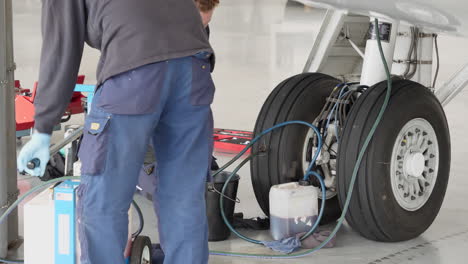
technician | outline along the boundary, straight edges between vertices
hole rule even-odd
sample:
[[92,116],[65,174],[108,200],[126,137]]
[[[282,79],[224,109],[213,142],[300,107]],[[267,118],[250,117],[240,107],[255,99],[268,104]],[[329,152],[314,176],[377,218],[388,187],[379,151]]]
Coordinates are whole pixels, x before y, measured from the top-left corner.
[[[79,189],[78,222],[83,264],[125,264],[123,254],[128,234],[128,212],[134,193],[140,168],[150,139],[154,142],[158,166],[157,186],[154,192],[154,204],[159,220],[159,233],[166,264],[207,264],[208,258],[207,225],[204,195],[206,182],[211,160],[213,121],[210,107],[214,94],[214,87],[210,72],[212,51],[199,13],[193,0],[43,0],[42,17],[43,43],[39,82],[35,103],[35,131],[30,140],[23,148],[18,158],[18,169],[36,176],[43,176],[49,157],[50,139],[54,126],[58,124],[72,96],[79,69],[85,43],[101,51],[101,58],[97,67],[98,88],[89,114],[86,118],[84,136],[79,154],[82,164],[82,181]],[[33,170],[26,169],[26,163],[35,158],[40,159],[40,167]]]

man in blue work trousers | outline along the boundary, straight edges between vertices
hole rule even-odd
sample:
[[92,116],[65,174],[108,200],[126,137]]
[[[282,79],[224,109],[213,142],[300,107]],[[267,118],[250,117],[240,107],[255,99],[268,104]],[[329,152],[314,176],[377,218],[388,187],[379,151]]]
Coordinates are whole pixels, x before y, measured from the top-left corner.
[[[79,155],[82,162],[82,180],[79,190],[78,221],[82,253],[81,264],[121,264],[125,262],[123,254],[128,234],[128,212],[148,144],[152,140],[155,148],[158,166],[157,186],[154,192],[154,203],[159,221],[160,238],[165,257],[165,264],[207,264],[208,258],[207,225],[204,195],[206,182],[211,160],[213,121],[210,107],[214,94],[214,86],[210,75],[212,51],[199,13],[193,0],[43,0],[42,20],[43,40],[39,85],[35,102],[35,130],[30,141],[24,146],[18,158],[18,169],[37,176],[43,175],[49,156],[50,136],[55,125],[59,122],[72,95],[85,43],[101,51],[101,57],[97,71],[98,85],[90,112],[86,119],[84,134]],[[34,158],[40,159],[40,166],[33,170],[27,169],[26,164]]]

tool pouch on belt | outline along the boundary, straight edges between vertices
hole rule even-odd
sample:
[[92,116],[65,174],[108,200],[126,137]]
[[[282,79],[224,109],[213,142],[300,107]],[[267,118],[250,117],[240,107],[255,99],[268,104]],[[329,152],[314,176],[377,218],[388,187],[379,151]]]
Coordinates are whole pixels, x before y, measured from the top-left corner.
[[107,158],[107,143],[109,135],[107,131],[112,115],[93,110],[91,114],[86,118],[83,137],[78,155],[82,163],[82,169],[81,174],[83,175],[92,176],[102,174],[105,170]]

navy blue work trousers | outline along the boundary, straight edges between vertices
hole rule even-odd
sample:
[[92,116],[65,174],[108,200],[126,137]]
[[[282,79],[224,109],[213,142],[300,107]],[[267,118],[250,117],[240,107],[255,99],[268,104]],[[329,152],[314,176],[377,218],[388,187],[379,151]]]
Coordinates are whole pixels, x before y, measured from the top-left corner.
[[213,143],[213,119],[210,105],[213,101],[214,87],[210,72],[210,54],[201,53],[196,55],[147,65],[114,77],[108,80],[97,90],[90,112],[86,118],[84,135],[79,154],[82,164],[82,181],[78,191],[79,198],[78,211],[78,225],[82,255],[81,264],[125,264],[124,251],[128,236],[128,213],[148,145],[153,142],[157,161],[156,186],[154,192],[154,205],[158,220],[161,245],[165,255],[165,264],[208,264],[207,220],[205,202],[205,188],[210,166]]

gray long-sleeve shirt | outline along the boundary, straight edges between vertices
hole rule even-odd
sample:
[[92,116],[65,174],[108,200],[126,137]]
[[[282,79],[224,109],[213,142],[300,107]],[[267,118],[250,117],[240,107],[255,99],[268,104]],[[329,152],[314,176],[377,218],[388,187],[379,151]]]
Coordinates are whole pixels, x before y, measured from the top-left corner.
[[41,57],[39,83],[35,103],[35,129],[42,133],[51,133],[54,127],[60,120],[71,98],[75,85],[82,57],[85,42],[92,47],[101,50],[101,57],[97,70],[98,85],[113,76],[147,64],[170,59],[188,56],[204,51],[212,52],[198,11],[193,0],[43,0],[42,17],[43,44]]

